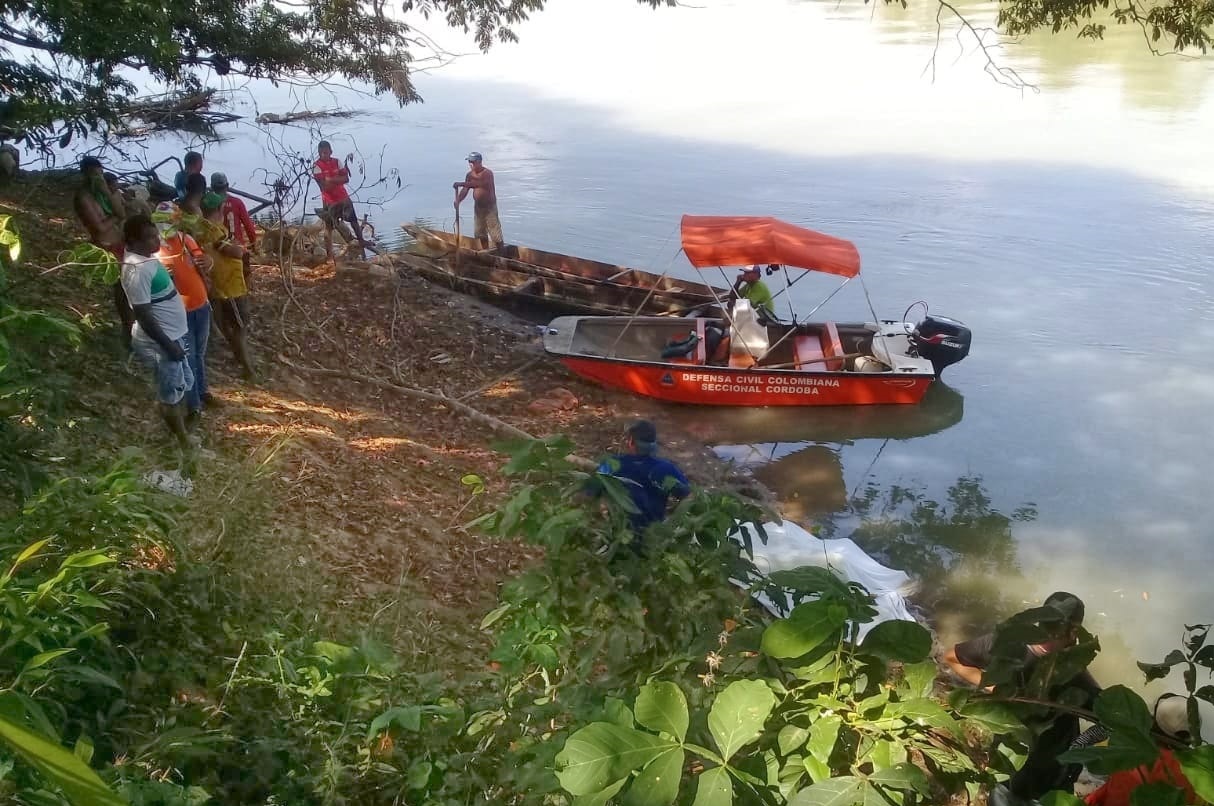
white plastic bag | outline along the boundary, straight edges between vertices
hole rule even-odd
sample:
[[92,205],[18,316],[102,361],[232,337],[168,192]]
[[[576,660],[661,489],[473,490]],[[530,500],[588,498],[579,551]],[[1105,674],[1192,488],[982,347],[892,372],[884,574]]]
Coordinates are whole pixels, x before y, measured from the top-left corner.
[[[915,591],[915,582],[903,571],[888,568],[872,558],[848,538],[821,540],[794,522],[786,521],[782,523],[763,523],[763,529],[767,537],[766,546],[762,543],[753,524],[743,524],[729,536],[742,543],[742,530],[748,531],[754,551],[753,561],[762,574],[808,566],[828,568],[845,581],[862,584],[876,599],[877,617],[859,628],[860,641],[875,624],[890,620],[916,621],[909,610],[905,597]],[[763,594],[755,594],[756,600],[775,615],[787,615],[787,609]],[[749,588],[750,584],[734,579],[740,587]]]

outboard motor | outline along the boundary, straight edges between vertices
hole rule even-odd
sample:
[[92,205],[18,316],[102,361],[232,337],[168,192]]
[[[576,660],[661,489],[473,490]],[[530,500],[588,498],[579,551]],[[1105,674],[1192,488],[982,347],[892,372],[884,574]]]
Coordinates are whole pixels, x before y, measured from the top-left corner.
[[936,376],[940,377],[945,368],[962,360],[968,355],[971,347],[972,337],[970,329],[961,322],[945,317],[928,314],[916,326],[909,338],[919,356],[931,362]]

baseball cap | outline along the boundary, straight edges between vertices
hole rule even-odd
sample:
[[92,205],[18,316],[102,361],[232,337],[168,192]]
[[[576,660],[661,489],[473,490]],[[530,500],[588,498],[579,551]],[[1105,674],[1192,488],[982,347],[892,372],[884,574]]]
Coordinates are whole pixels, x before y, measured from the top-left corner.
[[1189,726],[1186,697],[1175,694],[1169,693],[1161,696],[1156,702],[1154,708],[1154,719],[1160,730],[1170,736],[1175,737],[1189,733]]
[[199,206],[205,211],[213,210],[218,208],[223,204],[224,200],[222,196],[213,192],[208,192],[203,195]]
[[226,191],[229,187],[229,183],[225,173],[220,172],[216,172],[211,175],[211,179],[210,183],[212,190],[220,191],[221,190]]
[[473,151],[469,153],[466,159],[469,162],[481,162],[483,158],[480,152]]
[[646,420],[638,420],[629,427],[628,433],[633,440],[637,448],[644,452],[651,452],[657,448],[657,431],[655,426],[650,422]]
[[1075,626],[1082,625],[1085,614],[1085,606],[1080,598],[1071,593],[1060,590],[1049,595],[1042,605],[1056,609],[1065,619],[1068,624]]
[[742,271],[745,273],[761,273],[761,267],[757,264],[753,264],[742,267]]

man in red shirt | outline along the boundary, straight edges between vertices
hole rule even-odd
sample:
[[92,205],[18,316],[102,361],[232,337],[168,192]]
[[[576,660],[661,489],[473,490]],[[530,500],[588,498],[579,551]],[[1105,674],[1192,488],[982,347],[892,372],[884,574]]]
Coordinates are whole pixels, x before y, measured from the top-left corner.
[[211,191],[224,199],[221,209],[224,224],[229,236],[246,249],[243,257],[244,273],[247,281],[250,272],[251,253],[256,249],[256,232],[254,224],[243,201],[238,197],[229,193],[230,186],[225,173],[215,172],[211,178]]
[[343,220],[349,223],[359,243],[360,251],[360,259],[365,259],[368,245],[364,240],[360,224],[346,186],[350,178],[348,168],[332,156],[332,149],[329,141],[321,141],[318,145],[318,158],[314,164],[313,175],[320,189],[321,199],[325,214],[326,236],[325,242],[327,259],[332,260],[332,234],[337,222]]
[[[1146,784],[1157,783],[1169,785],[1179,791],[1185,804],[1194,804],[1198,802],[1194,789],[1185,776],[1171,750],[1161,746],[1159,758],[1152,764],[1113,773],[1102,787],[1087,796],[1084,802],[1089,806],[1131,806],[1134,790]],[[1161,733],[1184,742],[1190,738],[1186,698],[1175,694],[1165,694],[1156,701],[1154,709],[1154,728]]]

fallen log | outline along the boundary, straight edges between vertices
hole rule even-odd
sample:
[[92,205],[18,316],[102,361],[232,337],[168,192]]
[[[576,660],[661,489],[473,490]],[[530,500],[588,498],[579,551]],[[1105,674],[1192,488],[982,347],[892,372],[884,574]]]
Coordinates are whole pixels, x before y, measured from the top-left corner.
[[259,125],[276,124],[287,124],[300,121],[328,118],[348,118],[362,113],[356,110],[322,110],[318,111],[302,111],[283,114],[271,113],[263,113],[255,119]]
[[[194,131],[208,131],[218,124],[231,122],[241,119],[240,115],[210,109],[212,105],[221,105],[222,99],[216,97],[216,90],[209,88],[198,92],[181,91],[133,99],[123,110],[123,115],[127,120],[127,126],[118,133],[122,136],[138,136],[165,129],[180,129]],[[141,121],[147,125],[140,126],[132,121]]]

